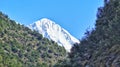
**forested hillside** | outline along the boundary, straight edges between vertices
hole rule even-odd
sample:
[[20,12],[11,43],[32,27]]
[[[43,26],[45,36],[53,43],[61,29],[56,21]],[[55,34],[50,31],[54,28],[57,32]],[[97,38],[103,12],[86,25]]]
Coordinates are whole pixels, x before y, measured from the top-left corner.
[[104,7],[102,7],[98,8],[97,18],[96,22],[95,27],[93,30],[89,31],[88,31],[84,34],[86,35],[81,41],[80,40],[81,44],[75,44],[73,48],[71,49],[71,53],[70,53],[68,58],[62,61],[58,61],[60,62],[57,64],[56,63],[56,67],[120,67],[120,0],[105,0],[104,3]]
[[41,35],[35,31],[32,31],[28,28],[22,25],[14,23],[16,22],[8,18],[9,17],[1,12],[0,13],[0,67],[120,67],[120,0],[104,0],[104,6],[98,8],[97,18],[95,26],[96,27],[89,31],[86,31],[85,35],[87,35],[80,40],[80,44],[74,44],[74,45],[71,50],[71,52],[67,55],[65,50],[64,48],[59,46],[54,42],[42,37],[42,35]]
[[26,27],[22,25],[18,24],[13,20],[9,19],[9,17],[1,12],[0,13],[0,67],[52,67],[58,60],[62,60],[66,55],[66,52],[64,48],[57,45],[58,44],[54,42],[42,37],[42,35],[41,35],[35,31],[32,31]]

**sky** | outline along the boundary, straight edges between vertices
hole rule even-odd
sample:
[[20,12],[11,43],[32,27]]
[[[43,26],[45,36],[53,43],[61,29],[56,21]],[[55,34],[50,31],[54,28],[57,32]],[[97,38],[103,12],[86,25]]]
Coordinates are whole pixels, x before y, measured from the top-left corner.
[[43,18],[47,18],[52,20],[53,21],[58,24],[65,29],[72,35],[77,38],[80,39],[84,36],[84,32],[85,33],[87,29],[92,28],[94,27],[96,18],[97,8],[101,6],[103,6],[103,0],[0,0],[1,4],[0,2],[0,11],[1,11],[6,14],[12,19],[20,23],[25,25],[25,26],[30,24],[34,22]]

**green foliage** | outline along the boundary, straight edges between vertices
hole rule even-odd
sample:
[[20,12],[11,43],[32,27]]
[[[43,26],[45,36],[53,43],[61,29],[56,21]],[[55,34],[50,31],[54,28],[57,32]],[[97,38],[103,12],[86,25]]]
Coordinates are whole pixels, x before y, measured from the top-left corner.
[[45,38],[43,38],[43,36],[37,32],[36,31],[32,31],[28,28],[22,25],[18,24],[13,20],[9,19],[7,15],[6,15],[1,12],[0,13],[0,67],[52,67],[58,60],[62,59],[66,56],[66,52],[64,48],[57,45],[56,43]]
[[96,23],[95,25],[95,29],[91,30],[93,31],[88,31],[86,32],[86,36],[82,39],[80,44],[75,44],[73,48],[71,49],[71,53],[69,53],[68,59],[71,59],[69,60],[65,61],[70,63],[68,64],[69,63],[64,63],[64,61],[57,64],[58,66],[59,67],[63,65],[70,65],[72,67],[120,67],[120,60],[119,62],[120,58],[120,0],[109,0],[109,3],[108,1],[107,3],[108,0],[105,0],[105,4],[104,7],[100,7],[98,10]]

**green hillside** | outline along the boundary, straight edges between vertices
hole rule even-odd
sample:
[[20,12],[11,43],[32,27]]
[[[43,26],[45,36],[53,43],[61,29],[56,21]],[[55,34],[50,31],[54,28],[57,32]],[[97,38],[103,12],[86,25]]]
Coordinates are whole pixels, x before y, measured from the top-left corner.
[[54,42],[42,37],[42,35],[41,35],[35,31],[32,31],[23,25],[17,24],[12,20],[8,18],[8,16],[0,12],[0,67],[120,67],[120,0],[104,0],[104,5],[103,7],[99,7],[98,10],[97,15],[96,13],[97,18],[95,26],[96,27],[89,31],[86,31],[85,36],[80,40],[80,44],[74,44],[74,45],[71,50],[71,52],[67,54],[67,53],[64,48],[59,46]]
[[120,67],[120,0],[105,0],[104,3],[104,7],[102,7],[98,8],[97,18],[96,22],[95,27],[93,30],[89,31],[88,30],[85,34],[86,36],[81,40],[81,44],[75,44],[73,48],[71,49],[71,53],[70,53],[68,58],[62,61],[58,61],[60,62],[57,64],[56,63],[56,67]]
[[41,35],[35,31],[32,31],[26,27],[22,25],[18,24],[13,20],[9,19],[7,15],[6,15],[1,12],[0,13],[0,67],[51,67],[59,60],[61,60],[65,58],[66,54],[66,52],[64,48],[57,45],[58,44],[54,42],[42,37],[42,35]]

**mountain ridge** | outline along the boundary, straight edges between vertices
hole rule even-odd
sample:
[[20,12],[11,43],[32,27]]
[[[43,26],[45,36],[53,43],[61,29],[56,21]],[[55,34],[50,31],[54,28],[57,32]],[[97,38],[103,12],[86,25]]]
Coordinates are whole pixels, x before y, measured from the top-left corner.
[[70,50],[73,44],[78,43],[80,43],[79,40],[74,37],[66,30],[59,25],[57,24],[53,21],[47,18],[43,18],[27,26],[30,28],[30,29],[38,31],[39,33],[43,35],[43,37],[45,37],[56,42],[61,46],[64,46],[66,50],[70,52]]

